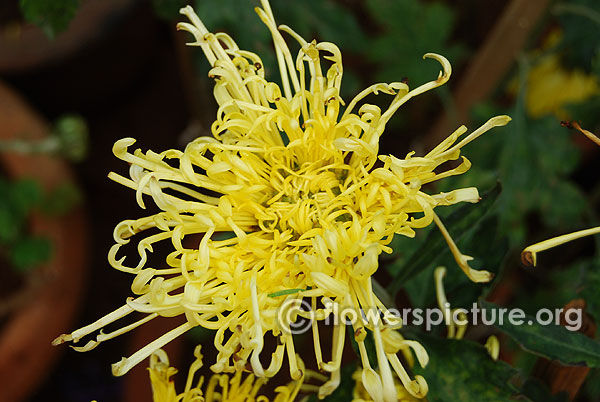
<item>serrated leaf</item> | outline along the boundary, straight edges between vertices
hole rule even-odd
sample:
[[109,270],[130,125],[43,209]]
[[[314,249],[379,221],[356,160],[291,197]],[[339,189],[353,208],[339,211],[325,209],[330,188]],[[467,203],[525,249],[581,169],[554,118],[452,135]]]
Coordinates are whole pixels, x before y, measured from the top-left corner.
[[[573,331],[569,331],[566,327],[554,324],[542,325],[532,316],[526,315],[522,324],[512,323],[505,316],[502,324],[496,318],[495,326],[518,343],[525,350],[548,359],[557,360],[566,365],[577,366],[600,367],[600,343],[580,333]],[[488,319],[494,314],[498,317],[500,307],[492,303],[482,301],[481,306],[485,309]]]
[[434,2],[423,2],[415,0],[398,0],[394,1],[376,0],[370,0],[366,3],[369,12],[385,33],[373,39],[369,47],[369,57],[380,69],[377,75],[377,80],[386,82],[407,77],[410,81],[412,86],[419,85],[436,78],[439,71],[439,65],[422,61],[422,57],[425,53],[432,52],[442,54],[454,63],[460,59],[464,53],[463,47],[447,43],[454,24],[454,11],[445,4]]
[[[385,266],[395,278],[388,289],[391,295],[398,291],[403,285],[405,281],[414,276],[423,269],[435,262],[447,247],[447,243],[441,234],[434,228],[428,235],[422,246],[417,249],[407,261],[408,262],[398,266],[392,263]],[[498,183],[494,188],[484,194],[481,201],[475,205],[469,204],[460,206],[443,221],[449,232],[454,236],[454,241],[459,241],[465,233],[486,215],[498,197],[501,191],[501,187]]]
[[[465,153],[473,164],[472,173],[450,178],[440,183],[442,191],[467,185],[481,186],[481,179],[488,180],[491,175],[497,174],[503,186],[503,192],[498,201],[495,211],[500,218],[499,230],[507,234],[514,248],[521,248],[527,234],[527,217],[539,215],[543,223],[555,229],[567,230],[580,228],[583,223],[582,215],[587,208],[583,194],[569,179],[580,160],[579,151],[573,140],[573,134],[561,127],[557,118],[553,116],[532,120],[527,118],[524,107],[524,100],[526,89],[522,88],[516,106],[509,110],[482,105],[475,109],[475,120],[480,124],[495,114],[510,114],[513,118],[513,122],[505,127],[499,127],[465,147]],[[598,119],[597,107],[589,107],[589,115]],[[527,77],[527,68],[522,67],[521,75]]]
[[428,365],[424,369],[417,365],[413,369],[414,373],[424,376],[429,386],[429,392],[426,399],[430,402],[488,402],[513,401],[518,391],[510,382],[519,373],[516,369],[501,361],[494,361],[483,346],[471,341],[440,338],[413,330],[405,331],[408,338],[418,340],[426,349],[430,358]]

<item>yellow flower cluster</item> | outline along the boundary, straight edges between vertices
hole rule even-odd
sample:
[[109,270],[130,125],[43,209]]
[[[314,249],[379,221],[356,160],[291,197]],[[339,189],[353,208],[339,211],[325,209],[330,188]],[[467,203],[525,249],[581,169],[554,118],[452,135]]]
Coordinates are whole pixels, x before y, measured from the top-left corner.
[[[137,296],[118,309],[90,325],[58,338],[55,343],[74,342],[134,312],[146,313],[144,318],[115,331],[101,334],[77,350],[86,350],[160,316],[185,316],[187,321],[113,366],[113,373],[120,376],[164,345],[196,325],[215,330],[214,343],[219,355],[211,368],[214,372],[238,372],[249,366],[258,378],[274,376],[280,369],[286,354],[291,377],[298,381],[303,374],[296,357],[291,326],[307,313],[296,307],[282,318],[281,308],[310,300],[315,353],[319,369],[331,376],[319,389],[320,398],[330,394],[339,384],[346,329],[342,322],[335,324],[330,359],[324,359],[320,344],[319,323],[333,313],[324,300],[390,317],[386,308],[373,292],[372,277],[378,267],[379,254],[392,252],[389,245],[394,235],[414,236],[414,230],[436,222],[461,268],[474,282],[490,281],[491,273],[472,269],[468,264],[471,257],[461,254],[435,212],[435,207],[480,200],[476,187],[429,195],[421,188],[429,183],[468,171],[471,163],[464,157],[451,169],[438,168],[446,162],[460,159],[461,148],[491,128],[508,124],[509,116],[496,116],[461,140],[467,129],[463,125],[423,157],[411,152],[403,159],[379,153],[379,139],[392,115],[411,98],[446,83],[452,70],[447,59],[434,53],[423,56],[440,62],[442,70],[437,78],[412,90],[403,82],[371,85],[346,105],[339,95],[343,69],[339,48],[328,42],[307,42],[287,26],[277,26],[267,0],[256,11],[273,36],[282,87],[265,79],[265,69],[259,56],[239,48],[229,35],[209,32],[190,6],[180,10],[190,20],[177,27],[191,33],[212,67],[208,75],[215,80],[214,96],[219,106],[211,137],[196,138],[182,150],[170,150],[160,153],[128,150],[136,140],[127,137],[114,144],[114,155],[130,164],[129,179],[113,172],[108,177],[134,190],[141,209],[150,199],[161,211],[143,218],[121,222],[114,230],[115,244],[108,255],[112,267],[133,275],[132,292]],[[427,354],[419,343],[403,339],[395,330],[400,320],[376,321],[373,316],[353,321],[354,336],[361,352],[363,384],[374,401],[396,401],[394,371],[410,395],[421,398],[428,390],[423,377],[410,378],[396,354],[412,348],[421,364],[427,364]],[[162,266],[149,266],[148,259],[156,243],[170,242],[173,249]],[[364,342],[367,330],[372,331],[377,353],[378,371],[370,366]],[[136,243],[140,261],[127,265],[119,250],[133,239]],[[393,96],[387,111],[363,101],[368,95],[381,93]],[[278,344],[267,365],[262,354],[266,335],[277,338]],[[294,59],[280,31],[288,33],[301,48]]]
[[600,92],[600,84],[596,76],[587,74],[580,70],[569,70],[562,66],[559,55],[555,53],[543,57],[530,69],[526,98],[526,108],[529,115],[535,119],[552,113],[562,119],[566,116],[565,106],[572,103],[581,103]]
[[[252,373],[244,375],[240,372],[236,372],[231,378],[228,374],[213,374],[205,385],[203,376],[195,378],[202,365],[201,347],[197,346],[194,353],[196,359],[189,368],[183,393],[177,393],[174,382],[171,378],[179,371],[170,365],[168,356],[162,348],[154,352],[150,357],[149,375],[152,389],[153,402],[267,402],[271,400],[261,392],[263,387],[266,383],[266,379],[255,377]],[[273,402],[293,402],[301,392],[310,392],[316,387],[305,383],[312,378],[322,381],[326,379],[318,373],[307,369],[301,379],[289,382],[288,384],[276,387]],[[355,385],[352,402],[373,402],[363,385],[360,371],[355,371],[352,376]],[[399,381],[395,381],[398,402],[415,402],[419,400],[408,393]]]
[[[206,385],[202,376],[195,380],[196,374],[203,364],[200,346],[196,346],[194,353],[196,359],[190,366],[183,393],[177,394],[174,383],[171,377],[177,373],[177,369],[170,366],[167,354],[161,349],[154,352],[150,357],[149,374],[152,388],[153,402],[270,402],[269,398],[259,393],[266,380],[262,378],[257,378],[252,374],[243,376],[241,371],[230,377],[226,374],[213,374]],[[304,376],[298,380],[293,381],[286,385],[277,387],[275,391],[276,395],[272,402],[293,402],[303,386]]]
[[[271,400],[264,394],[262,389],[266,382],[265,378],[258,378],[251,373],[243,375],[241,371],[231,376],[227,374],[213,374],[205,385],[203,376],[195,377],[203,365],[202,360],[201,347],[197,346],[194,352],[195,360],[191,365],[188,372],[183,393],[177,393],[174,382],[171,378],[179,371],[171,366],[168,356],[164,350],[160,349],[154,352],[150,357],[149,375],[152,389],[153,402],[267,402]],[[276,387],[273,402],[293,402],[301,392],[305,393],[314,390],[315,386],[305,383],[312,379],[323,381],[327,379],[312,370],[303,370],[304,374],[301,379],[289,382],[288,384]],[[352,402],[373,402],[363,385],[360,371],[355,371],[352,376],[355,385]],[[414,402],[419,400],[408,393],[399,381],[395,381],[398,402]]]

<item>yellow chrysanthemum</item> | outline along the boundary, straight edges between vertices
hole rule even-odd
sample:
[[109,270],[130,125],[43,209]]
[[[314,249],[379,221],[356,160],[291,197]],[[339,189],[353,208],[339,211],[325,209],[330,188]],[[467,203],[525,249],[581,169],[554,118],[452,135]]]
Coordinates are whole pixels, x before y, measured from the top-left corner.
[[[592,228],[586,229],[548,239],[538,243],[526,247],[522,252],[521,257],[523,264],[531,266],[536,266],[537,260],[537,253],[556,247],[580,238],[597,234],[600,234],[600,226]],[[600,146],[600,138],[588,130],[581,128],[577,122],[563,122],[564,125],[574,128],[583,134],[595,143]]]
[[244,374],[238,372],[231,377],[227,374],[213,374],[205,385],[204,377],[200,376],[195,380],[196,374],[202,366],[202,357],[199,345],[194,352],[196,359],[189,369],[184,391],[178,395],[175,389],[175,385],[171,377],[177,373],[177,369],[170,366],[167,354],[161,348],[151,355],[149,371],[153,397],[153,402],[270,402],[293,402],[303,386],[304,377],[291,382],[286,385],[275,388],[275,397],[271,399],[263,395],[259,395],[266,380],[262,378],[257,378],[252,374]]
[[[263,65],[258,55],[239,49],[231,37],[223,33],[211,34],[189,6],[180,11],[191,20],[177,27],[191,33],[212,67],[209,74],[216,82],[214,94],[220,108],[212,128],[213,138],[201,137],[188,144],[184,151],[170,150],[160,153],[127,150],[136,141],[128,137],[115,143],[114,154],[131,165],[129,179],[112,172],[108,177],[135,190],[138,203],[142,209],[150,198],[161,211],[142,219],[122,221],[114,230],[115,244],[109,254],[109,262],[117,269],[135,275],[131,289],[138,297],[94,323],[57,339],[55,343],[77,340],[135,311],[146,313],[145,318],[108,334],[102,333],[77,350],[87,350],[159,316],[185,315],[188,321],[113,366],[113,373],[120,376],[168,342],[196,325],[216,330],[214,344],[219,351],[213,372],[236,372],[250,364],[257,377],[270,377],[279,371],[286,353],[292,379],[301,378],[290,327],[300,315],[311,318],[318,367],[332,376],[319,392],[321,398],[331,393],[340,383],[340,366],[346,331],[343,323],[336,323],[330,361],[322,358],[317,322],[331,315],[333,303],[376,313],[352,323],[361,354],[363,383],[374,401],[397,400],[392,370],[412,395],[423,396],[428,390],[424,378],[411,379],[395,354],[413,348],[421,365],[427,363],[427,354],[417,342],[405,340],[392,329],[400,324],[398,320],[378,321],[379,312],[389,317],[387,309],[373,293],[371,277],[378,267],[378,255],[392,251],[388,245],[395,234],[413,237],[415,229],[437,223],[461,269],[475,282],[489,281],[491,274],[468,267],[469,256],[462,255],[434,211],[435,207],[479,200],[477,188],[466,188],[433,195],[426,194],[421,186],[468,170],[471,164],[464,156],[458,166],[445,171],[437,168],[446,162],[459,159],[462,147],[493,127],[505,125],[511,118],[499,115],[459,141],[467,129],[463,125],[425,156],[417,157],[412,151],[403,160],[391,155],[379,155],[379,138],[392,115],[410,98],[446,83],[452,71],[448,60],[437,54],[424,55],[441,63],[442,71],[436,79],[412,90],[404,83],[375,84],[361,92],[346,107],[340,95],[343,68],[339,49],[331,42],[307,42],[285,25],[278,28],[267,0],[256,11],[273,36],[282,87],[265,79]],[[157,242],[171,242],[174,249],[162,267],[148,266],[148,256]],[[372,330],[377,352],[378,372],[371,368],[364,344],[366,329]],[[128,267],[118,250],[135,238],[140,261]],[[362,102],[366,96],[381,93],[394,96],[387,111]],[[260,357],[267,333],[278,338],[278,345],[266,367]],[[279,30],[288,33],[301,47],[295,61]],[[311,300],[311,314],[297,308],[301,300]],[[228,232],[229,238],[216,236]]]
[[532,67],[529,73],[526,98],[526,110],[531,117],[536,118],[552,113],[563,120],[566,115],[564,108],[567,104],[583,102],[592,96],[600,93],[600,84],[596,76],[590,75],[580,70],[568,70],[562,66],[558,54],[554,53],[543,57]]

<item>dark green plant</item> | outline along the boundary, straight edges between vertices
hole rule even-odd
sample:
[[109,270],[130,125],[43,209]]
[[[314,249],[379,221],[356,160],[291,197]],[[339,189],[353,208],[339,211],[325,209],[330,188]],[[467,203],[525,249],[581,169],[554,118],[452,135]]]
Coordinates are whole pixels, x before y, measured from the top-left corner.
[[80,0],[19,0],[19,4],[25,21],[39,26],[49,38],[53,39],[59,34],[67,29],[70,23],[76,14],[80,4]]
[[[49,240],[43,237],[32,235],[28,227],[33,213],[41,213],[48,216],[63,215],[81,200],[81,194],[74,185],[66,183],[60,184],[50,191],[44,191],[36,180],[29,178],[13,180],[0,177],[0,246],[0,255],[9,262],[12,267],[18,271],[24,272],[36,267],[50,258],[52,248]],[[56,121],[49,136],[40,140],[31,140],[20,138],[0,142],[0,151],[31,154],[54,154],[75,161],[83,160],[87,152],[87,125],[81,117],[67,114]]]
[[24,272],[37,266],[50,258],[51,252],[51,245],[48,239],[30,234],[28,228],[29,219],[32,211],[40,206],[43,200],[43,194],[38,182],[30,179],[21,179],[13,182],[0,177],[0,193],[4,196],[0,197],[0,254],[17,271]]

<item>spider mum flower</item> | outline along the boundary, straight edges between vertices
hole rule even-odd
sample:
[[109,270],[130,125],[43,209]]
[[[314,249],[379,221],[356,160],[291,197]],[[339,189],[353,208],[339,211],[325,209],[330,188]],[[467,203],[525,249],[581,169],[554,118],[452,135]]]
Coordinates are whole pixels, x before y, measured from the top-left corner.
[[[491,128],[508,124],[509,116],[497,116],[460,140],[467,130],[463,125],[423,157],[411,152],[403,159],[379,153],[379,140],[389,119],[407,100],[443,84],[450,78],[451,66],[443,56],[429,53],[423,57],[439,62],[442,70],[437,78],[412,90],[403,82],[372,84],[347,104],[339,97],[343,71],[340,49],[328,42],[307,42],[287,26],[277,26],[267,0],[256,11],[273,36],[282,86],[267,80],[261,59],[255,54],[239,49],[233,39],[224,33],[211,34],[189,6],[180,11],[190,19],[177,27],[192,34],[212,67],[208,75],[215,80],[214,96],[219,106],[211,137],[196,138],[182,150],[170,150],[160,153],[128,150],[136,140],[127,137],[114,144],[114,155],[131,165],[129,178],[113,173],[108,177],[134,190],[141,209],[151,199],[161,211],[143,218],[123,221],[114,229],[115,244],[108,254],[112,267],[134,275],[131,291],[138,296],[93,324],[58,338],[55,343],[75,341],[135,311],[145,313],[145,318],[110,333],[102,333],[77,350],[87,350],[159,316],[186,315],[186,322],[113,366],[113,373],[119,376],[171,340],[197,325],[216,330],[214,342],[219,354],[211,369],[216,372],[237,372],[249,366],[257,377],[271,377],[279,371],[286,354],[292,379],[300,379],[303,373],[296,359],[291,327],[304,312],[295,307],[303,300],[311,300],[315,353],[320,369],[331,374],[331,379],[320,388],[320,397],[331,393],[339,384],[341,359],[346,330],[336,324],[330,360],[322,357],[317,323],[333,312],[330,307],[317,308],[317,303],[329,301],[353,308],[387,314],[386,308],[373,293],[371,277],[378,267],[378,255],[392,251],[388,245],[395,235],[409,236],[434,222],[440,229],[461,269],[475,282],[487,282],[492,276],[486,271],[477,271],[467,265],[471,257],[461,254],[434,211],[435,207],[479,200],[478,190],[472,187],[431,195],[421,189],[425,184],[468,171],[471,162],[460,155],[461,148]],[[425,364],[428,356],[418,343],[405,340],[391,328],[400,324],[397,320],[381,322],[372,318],[353,323],[363,362],[363,383],[374,400],[396,400],[393,371],[412,395],[423,396],[428,388],[422,377],[411,380],[395,353],[414,349],[420,364]],[[148,256],[159,241],[173,244],[164,266],[148,266]],[[378,372],[370,367],[363,341],[367,330],[372,330],[377,349]],[[133,239],[137,242],[139,262],[127,265],[119,250]],[[392,96],[387,111],[363,102],[365,97],[380,93]],[[267,365],[261,357],[267,333],[277,337],[278,344]],[[280,31],[287,33],[301,48],[294,59]],[[455,168],[439,171],[441,164],[459,159]]]
[[[200,376],[195,380],[196,374],[203,364],[199,345],[194,352],[196,360],[190,366],[183,393],[177,394],[174,383],[171,377],[177,373],[177,369],[170,366],[167,354],[161,349],[154,352],[150,358],[149,374],[152,388],[153,402],[252,402],[256,401],[269,402],[269,398],[263,395],[259,395],[261,388],[267,380],[263,378],[257,378],[252,374],[243,375],[241,371],[230,377],[228,374],[213,374],[205,385],[204,377]],[[302,378],[279,387],[275,388],[275,395],[272,402],[293,402],[300,391],[304,386]],[[309,376],[314,373],[307,371]]]

